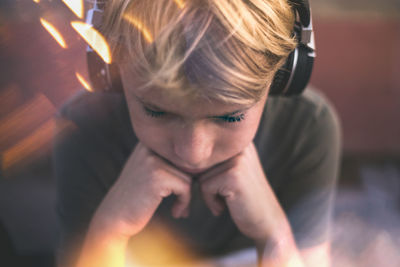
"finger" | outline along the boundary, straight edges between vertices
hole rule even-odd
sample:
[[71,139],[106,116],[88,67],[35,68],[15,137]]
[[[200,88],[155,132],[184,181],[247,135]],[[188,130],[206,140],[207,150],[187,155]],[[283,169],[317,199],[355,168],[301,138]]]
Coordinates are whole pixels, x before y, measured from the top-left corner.
[[182,172],[173,166],[171,164],[156,153],[148,148],[144,145],[138,149],[145,149],[149,156],[153,157],[156,161],[153,166],[155,168],[159,171],[158,177],[162,180],[162,184],[160,196],[164,198],[172,194],[176,195],[177,199],[172,208],[172,215],[177,218],[182,217],[185,215],[188,216],[189,212],[189,207],[191,192],[190,192],[192,180],[190,176]]
[[217,216],[222,212],[225,207],[225,202],[223,198],[219,194],[220,182],[217,176],[215,179],[209,180],[206,181],[200,184],[200,188],[204,202],[214,215]]
[[189,215],[189,207],[191,195],[190,192],[185,192],[183,193],[175,193],[176,196],[177,194],[177,198],[172,208],[172,213],[175,218],[186,217]]
[[177,196],[175,203],[173,204],[172,211],[172,215],[176,218],[182,217],[190,212],[188,212],[191,196],[191,188],[190,183],[188,183],[180,178],[175,176],[172,176],[165,180],[168,180],[168,186],[171,193]]
[[204,201],[209,209],[210,209],[214,216],[218,216],[221,214],[225,207],[225,203],[222,197],[217,194],[203,193],[203,197]]

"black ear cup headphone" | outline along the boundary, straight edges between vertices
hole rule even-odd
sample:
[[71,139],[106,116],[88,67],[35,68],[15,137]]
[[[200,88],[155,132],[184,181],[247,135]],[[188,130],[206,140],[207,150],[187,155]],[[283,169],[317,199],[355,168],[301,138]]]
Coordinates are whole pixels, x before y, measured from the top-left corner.
[[281,95],[285,96],[298,95],[302,93],[306,87],[311,76],[315,55],[316,57],[315,50],[314,35],[312,25],[311,11],[308,0],[289,0],[289,3],[293,6],[296,11],[296,20],[294,28],[294,33],[297,40],[298,44],[294,51],[289,55],[284,65],[276,73],[270,88],[269,95]]
[[[296,14],[296,20],[293,33],[298,42],[297,46],[294,50],[288,57],[284,65],[277,71],[270,88],[269,95],[278,95],[285,96],[300,95],[304,90],[311,76],[315,55],[315,50],[314,37],[312,25],[311,11],[308,0],[289,0]],[[118,67],[115,63],[107,64],[101,58],[89,45],[87,48],[87,61],[89,77],[94,91],[122,92],[122,84]],[[87,14],[86,23],[93,26],[94,28],[99,29],[102,22],[102,16],[104,8],[104,1],[99,2],[94,0],[93,8],[89,9]]]

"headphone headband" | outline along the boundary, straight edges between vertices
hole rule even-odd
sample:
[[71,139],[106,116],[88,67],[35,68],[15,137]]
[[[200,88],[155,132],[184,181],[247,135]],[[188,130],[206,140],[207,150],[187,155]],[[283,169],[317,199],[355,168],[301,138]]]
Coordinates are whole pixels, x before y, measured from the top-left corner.
[[302,25],[306,27],[310,24],[311,20],[311,15],[310,8],[308,0],[289,0],[289,1],[299,14]]

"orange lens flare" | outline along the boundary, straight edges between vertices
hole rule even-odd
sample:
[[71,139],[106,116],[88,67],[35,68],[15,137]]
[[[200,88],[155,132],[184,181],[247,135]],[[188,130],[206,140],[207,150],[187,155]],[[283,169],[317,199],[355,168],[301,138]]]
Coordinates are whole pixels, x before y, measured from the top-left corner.
[[[11,83],[4,86],[0,89],[0,130],[1,128],[1,122],[6,114],[9,114],[12,110],[21,105],[24,103],[24,98],[25,92],[21,89],[19,85],[15,83]],[[1,143],[0,145],[0,151],[1,149]]]
[[42,18],[40,18],[40,21],[42,25],[52,36],[63,49],[67,48],[67,46],[64,40],[64,39],[57,29],[51,24],[47,21]]
[[127,14],[125,14],[124,13],[123,18],[139,30],[143,35],[147,42],[151,43],[153,42],[153,38],[150,32],[144,25],[141,21]]
[[72,26],[79,34],[92,48],[103,60],[105,62],[109,65],[112,61],[110,49],[105,39],[101,33],[100,33],[90,25],[83,22],[75,21],[70,23]]
[[134,240],[130,242],[129,246],[127,249],[128,261],[131,266],[190,266],[189,262],[195,262],[197,255],[188,249],[183,238],[175,231],[174,231],[159,223],[155,222],[147,225],[146,228],[136,235]]
[[32,0],[36,3],[39,3],[41,1],[39,0]]
[[45,148],[49,148],[52,141],[52,137],[54,132],[54,121],[51,119],[34,131],[27,137],[22,140],[15,145],[6,150],[2,155],[2,169],[5,170],[14,169],[18,166],[22,165],[30,160],[33,160],[42,154],[44,154]]
[[182,0],[174,0],[174,1],[180,9],[183,9],[185,5],[185,2]]
[[93,92],[93,90],[89,83],[78,73],[75,73],[77,78],[81,84],[87,91],[92,92]]
[[83,1],[81,0],[62,0],[62,1],[75,15],[81,19],[83,18],[83,9],[84,11],[83,5]]
[[[43,94],[39,94],[22,104],[13,110],[7,112],[7,115],[0,119],[0,151],[7,150],[11,145],[16,143],[34,131],[37,127],[39,125],[51,118],[55,111],[55,108],[49,99]],[[8,98],[9,101],[12,101],[12,98]],[[6,99],[2,99],[1,103]],[[4,96],[2,93],[0,96]]]
[[292,257],[289,261],[287,266],[290,267],[304,267],[304,265],[302,261],[301,262],[300,258],[296,257]]

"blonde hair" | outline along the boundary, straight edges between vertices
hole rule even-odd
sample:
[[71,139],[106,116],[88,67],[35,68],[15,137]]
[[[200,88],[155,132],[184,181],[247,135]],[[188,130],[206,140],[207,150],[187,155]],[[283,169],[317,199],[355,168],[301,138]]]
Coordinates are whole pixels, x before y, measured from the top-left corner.
[[142,88],[157,87],[170,90],[173,94],[201,96],[230,103],[247,104],[256,102],[267,92],[276,70],[280,68],[289,54],[295,48],[296,43],[292,35],[294,20],[294,14],[287,0],[108,0],[106,3],[102,31],[109,43],[116,62],[127,67]]

